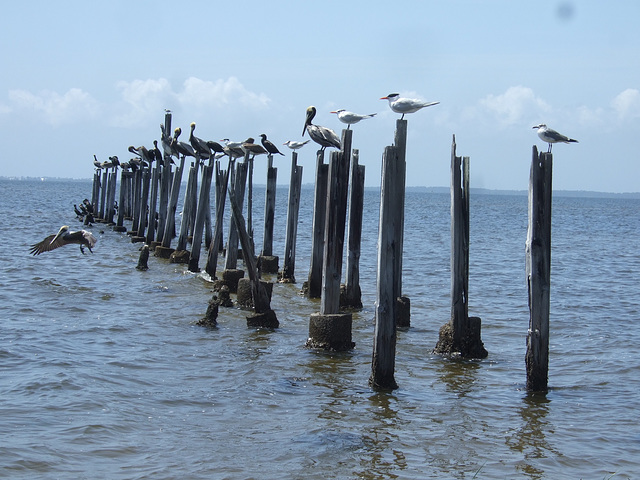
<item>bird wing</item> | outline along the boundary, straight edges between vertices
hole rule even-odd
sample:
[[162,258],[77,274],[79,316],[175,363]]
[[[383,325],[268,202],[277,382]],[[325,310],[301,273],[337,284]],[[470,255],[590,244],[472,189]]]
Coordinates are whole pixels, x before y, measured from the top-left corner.
[[82,234],[85,240],[87,241],[89,248],[93,248],[97,242],[97,238],[90,232],[85,230],[82,230]]
[[569,137],[565,136],[554,130],[549,128],[547,128],[545,132],[544,131],[545,136],[552,140],[554,142],[563,142],[567,143],[570,141]]
[[52,243],[57,234],[53,234],[48,236],[40,242],[32,245],[29,251],[29,253],[35,256],[41,254],[41,253],[50,251],[60,247],[68,243],[63,240],[62,236],[58,237],[55,242]]

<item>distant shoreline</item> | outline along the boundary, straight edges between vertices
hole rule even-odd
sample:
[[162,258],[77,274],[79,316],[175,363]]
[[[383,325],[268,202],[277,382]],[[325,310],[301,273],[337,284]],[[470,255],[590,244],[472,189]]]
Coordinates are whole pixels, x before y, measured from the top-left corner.
[[[640,199],[640,192],[628,192],[620,193],[579,190],[553,190],[554,195],[564,197],[603,198]],[[91,182],[92,178],[83,178],[79,179],[56,177],[12,177],[0,176],[0,180],[5,181],[30,181],[39,182],[43,181],[54,182]],[[471,193],[481,195],[496,195],[527,196],[528,190],[513,190],[499,189],[477,188],[471,188]],[[417,192],[447,194],[451,193],[449,187],[406,186],[407,192]],[[314,184],[308,183],[302,185],[302,189],[313,188]],[[380,187],[365,187],[365,190],[376,190]],[[263,187],[266,185],[254,183],[254,187]],[[287,184],[278,184],[279,188]]]

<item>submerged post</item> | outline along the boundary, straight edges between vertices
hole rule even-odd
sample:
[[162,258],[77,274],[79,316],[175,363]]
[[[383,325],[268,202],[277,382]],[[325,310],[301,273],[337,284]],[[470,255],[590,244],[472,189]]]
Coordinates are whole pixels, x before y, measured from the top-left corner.
[[320,298],[322,291],[322,272],[323,256],[324,232],[326,213],[327,184],[328,174],[328,164],[324,164],[324,149],[317,150],[316,177],[314,195],[314,200],[312,230],[312,243],[310,269],[307,284],[306,295],[310,298]]
[[537,392],[546,392],[548,388],[549,338],[551,245],[552,176],[553,157],[551,153],[539,153],[534,145],[532,163],[530,173],[528,204],[528,228],[526,244],[526,274],[528,290],[528,302],[530,314],[529,327],[527,335],[527,349],[525,358],[527,373],[527,390]]
[[462,157],[456,156],[455,134],[452,142],[451,165],[451,276],[451,298],[450,320],[440,329],[439,338],[433,353],[452,355],[456,354],[464,358],[485,358],[488,354],[481,341],[481,319],[477,317],[469,317],[468,311],[469,281],[469,228],[470,220],[469,199],[470,195],[469,184],[469,157]]
[[303,167],[297,164],[297,152],[292,151],[292,160],[288,202],[284,262],[283,268],[279,276],[279,280],[284,283],[295,282],[295,257],[297,230],[299,213]]

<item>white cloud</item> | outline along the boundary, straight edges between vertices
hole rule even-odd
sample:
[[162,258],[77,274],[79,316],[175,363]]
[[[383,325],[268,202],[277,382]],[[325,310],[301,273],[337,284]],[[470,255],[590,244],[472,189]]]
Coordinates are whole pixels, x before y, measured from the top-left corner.
[[623,91],[612,100],[611,105],[620,119],[631,119],[640,117],[640,91],[630,88]]
[[547,113],[551,110],[550,106],[543,100],[535,95],[531,88],[520,86],[514,86],[507,89],[504,93],[497,95],[490,94],[479,101],[479,109],[482,111],[475,114],[487,113],[493,116],[496,122],[503,127],[517,124],[543,113]]
[[45,91],[35,94],[25,90],[11,90],[8,95],[14,112],[34,112],[42,116],[45,122],[55,126],[95,117],[99,113],[100,109],[98,102],[87,93],[77,88],[72,88],[62,95],[55,92]]
[[182,92],[178,93],[178,98],[181,104],[186,107],[220,107],[231,104],[239,104],[249,108],[251,110],[262,109],[268,106],[270,99],[264,94],[257,94],[246,89],[239,81],[236,77],[230,77],[226,80],[219,79],[214,82],[204,80],[194,77],[190,77],[184,81]]
[[116,125],[122,127],[134,127],[159,117],[160,112],[169,105],[174,103],[175,94],[171,91],[171,86],[168,80],[162,78],[155,80],[151,79],[145,80],[135,80],[131,82],[119,81],[117,87],[122,91],[122,98],[126,104],[125,113],[116,115],[115,120]]

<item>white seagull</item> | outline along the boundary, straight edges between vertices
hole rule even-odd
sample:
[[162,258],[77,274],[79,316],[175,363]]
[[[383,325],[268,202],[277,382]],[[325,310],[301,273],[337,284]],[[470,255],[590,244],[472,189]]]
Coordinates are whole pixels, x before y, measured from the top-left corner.
[[413,113],[423,108],[438,104],[441,102],[425,102],[417,99],[401,98],[398,93],[392,93],[379,99],[384,100],[388,100],[391,110],[397,113],[401,113],[402,115],[401,119],[403,119],[405,113]]
[[306,130],[313,141],[321,145],[323,151],[327,147],[334,147],[339,149],[341,148],[340,139],[334,131],[326,127],[315,125],[311,123],[316,114],[316,108],[313,106],[309,106],[306,111],[306,118],[303,130],[303,137]]
[[310,140],[302,141],[304,142],[293,141],[287,140],[289,141],[284,142],[283,146],[284,145],[288,146],[290,149],[295,150],[300,148],[310,142]]
[[549,144],[548,153],[550,153],[552,148],[552,144],[561,142],[564,143],[578,143],[578,141],[563,135],[556,131],[550,128],[548,128],[546,124],[540,124],[532,127],[533,129],[537,129],[537,133],[540,139]]
[[81,230],[72,232],[69,231],[69,226],[63,225],[57,234],[53,234],[48,236],[40,242],[31,246],[29,253],[35,256],[45,252],[53,250],[68,244],[79,244],[81,252],[84,254],[84,246],[87,246],[90,252],[93,253],[92,249],[95,245],[97,241],[96,237],[91,233],[85,230]]
[[334,111],[330,112],[331,113],[337,114],[339,120],[343,123],[348,125],[347,129],[349,129],[351,125],[357,123],[363,119],[375,117],[376,113],[365,115],[357,114],[343,109],[339,109]]

